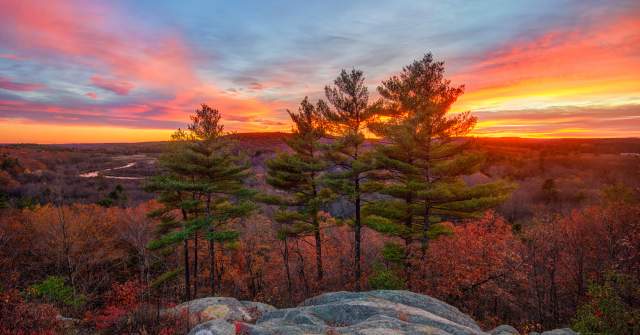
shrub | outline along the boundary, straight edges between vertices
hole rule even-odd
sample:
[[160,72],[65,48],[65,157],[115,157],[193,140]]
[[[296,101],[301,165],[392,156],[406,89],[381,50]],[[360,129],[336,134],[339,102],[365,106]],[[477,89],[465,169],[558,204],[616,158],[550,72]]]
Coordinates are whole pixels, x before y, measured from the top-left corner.
[[159,306],[146,303],[143,298],[147,288],[141,283],[137,281],[128,281],[124,283],[115,283],[109,292],[107,305],[94,313],[86,313],[85,320],[92,324],[103,334],[158,334],[167,335],[182,334],[186,329],[185,321],[187,315],[174,315],[160,316],[158,310]]
[[638,285],[638,281],[618,274],[609,274],[604,284],[593,284],[589,287],[588,294],[589,300],[579,308],[573,324],[573,329],[583,334],[623,335],[630,334],[640,334],[640,308],[637,306],[631,306],[626,300],[637,302],[640,295],[640,289]]
[[371,288],[376,290],[380,289],[391,290],[399,290],[405,288],[404,282],[394,271],[379,266],[375,268],[374,273],[369,279],[369,284]]
[[383,245],[382,253],[383,259],[387,262],[398,265],[403,263],[405,256],[405,248],[397,243],[388,242]]
[[15,289],[4,291],[0,290],[0,335],[29,335],[33,334],[44,335],[55,334],[59,327],[59,323],[57,319],[57,311],[53,306],[46,304],[29,303],[25,301],[19,291]]
[[66,286],[63,278],[56,276],[50,276],[41,282],[34,285],[29,288],[29,294],[33,297],[41,299],[48,303],[55,304],[59,306],[79,307],[84,304],[85,300],[86,300],[84,296],[75,294],[72,287]]

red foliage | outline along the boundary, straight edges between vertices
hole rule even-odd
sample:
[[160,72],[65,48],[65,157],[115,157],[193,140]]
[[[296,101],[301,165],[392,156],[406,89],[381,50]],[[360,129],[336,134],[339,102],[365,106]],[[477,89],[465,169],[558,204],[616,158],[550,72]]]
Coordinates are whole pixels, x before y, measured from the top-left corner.
[[87,315],[86,319],[93,322],[98,330],[104,329],[108,329],[118,322],[127,314],[126,310],[118,307],[110,305],[99,311],[95,315],[89,314]]
[[141,298],[145,289],[144,285],[137,281],[128,281],[122,284],[118,283],[113,284],[112,289],[109,294],[107,306],[95,313],[87,313],[85,319],[95,324],[97,329],[107,329],[112,327],[123,319],[136,313],[141,304]]
[[99,330],[109,330],[113,333],[124,334],[155,333],[163,335],[175,335],[184,333],[185,327],[186,314],[175,316],[164,316],[157,320],[157,307],[144,301],[143,297],[147,289],[143,283],[135,280],[131,280],[124,283],[116,283],[112,285],[112,289],[107,295],[107,305],[94,313],[87,313],[85,320],[93,324]]
[[163,318],[161,321],[161,327],[158,332],[158,335],[175,335],[184,334],[184,330],[186,329],[185,322],[189,317],[185,314],[176,317],[170,318]]
[[455,234],[438,238],[430,243],[426,262],[422,264],[425,277],[416,285],[422,292],[436,296],[456,305],[484,320],[496,319],[501,310],[511,308],[517,304],[517,300],[515,288],[525,279],[522,270],[523,261],[519,252],[522,247],[518,238],[513,234],[511,226],[501,218],[490,212],[482,219],[451,227]]
[[115,283],[112,288],[112,292],[109,298],[109,304],[118,306],[128,311],[131,311],[137,308],[140,304],[142,295],[145,290],[144,285],[137,281],[131,280],[121,284]]
[[11,289],[9,290],[0,292],[0,335],[55,335],[59,325],[57,318],[58,312],[52,305],[31,303],[25,302],[18,290]]
[[235,321],[234,324],[235,330],[235,334],[238,335],[244,335],[248,334],[248,330],[244,323],[237,321]]
[[[608,270],[636,276],[640,271],[640,208],[637,204],[611,203],[577,210],[569,215],[545,218],[522,223],[522,231],[514,232],[508,223],[491,213],[480,219],[450,226],[454,234],[430,240],[427,257],[414,253],[411,289],[438,297],[460,308],[488,327],[497,322],[514,324],[530,330],[553,327],[570,321],[579,305],[585,302],[586,288],[591,281],[600,282]],[[145,215],[155,206],[150,203],[127,209],[75,204],[58,208],[48,205],[32,210],[7,210],[0,217],[0,268],[20,270],[13,285],[23,290],[49,273],[69,275],[69,284],[89,299],[85,307],[98,309],[86,314],[86,319],[99,328],[111,328],[113,333],[131,333],[143,329],[149,333],[182,334],[187,329],[180,319],[158,319],[158,308],[164,308],[172,301],[180,301],[184,283],[180,273],[147,293],[139,280],[149,283],[157,276],[184,265],[181,246],[170,252],[146,250],[157,224]],[[315,240],[311,237],[288,241],[288,252],[292,295],[289,299],[282,241],[276,238],[274,227],[267,216],[258,215],[237,223],[235,228],[242,232],[240,244],[216,244],[218,295],[265,302],[279,306],[290,306],[306,298],[326,291],[349,290],[353,288],[353,234],[350,227],[331,222],[322,227],[324,278],[319,282],[315,277]],[[2,332],[30,334],[54,326],[55,314],[51,306],[32,304],[22,301],[17,291],[4,290],[2,305]],[[380,258],[381,247],[389,239],[369,229],[363,229],[363,284]],[[192,272],[191,281],[198,280],[198,298],[209,293],[208,245],[201,235],[198,247],[199,266],[197,276]],[[0,283],[10,282],[11,273],[0,271]],[[189,256],[193,265],[195,245],[191,239]],[[128,282],[112,285],[113,281],[127,277]]]
[[640,215],[640,206],[621,203],[613,203],[606,206],[593,206],[579,211],[575,209],[569,216],[540,221],[525,231],[525,236],[527,247],[525,256],[531,268],[528,277],[533,293],[531,302],[541,324],[554,326],[573,316],[577,308],[585,299],[589,282],[601,282],[607,273],[611,271],[636,276],[640,271],[640,223],[637,219]]

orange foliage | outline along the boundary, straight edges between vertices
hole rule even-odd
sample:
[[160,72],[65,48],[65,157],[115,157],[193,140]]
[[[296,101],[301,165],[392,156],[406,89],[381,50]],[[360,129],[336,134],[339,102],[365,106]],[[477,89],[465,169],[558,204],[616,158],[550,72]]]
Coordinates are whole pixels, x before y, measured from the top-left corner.
[[[640,205],[617,203],[575,211],[565,217],[550,217],[524,226],[522,232],[514,232],[511,225],[492,212],[479,219],[449,225],[454,234],[431,240],[425,260],[415,255],[412,289],[441,298],[468,313],[488,327],[505,321],[531,330],[531,325],[557,326],[570,319],[585,296],[588,282],[601,280],[607,271],[612,270],[632,275],[640,273],[640,227],[637,219],[640,215]],[[157,205],[152,202],[131,208],[106,208],[94,205],[44,206],[31,210],[6,210],[0,218],[0,267],[14,270],[0,272],[0,281],[15,283],[2,294],[11,295],[9,309],[33,308],[37,315],[23,314],[33,319],[54,317],[49,307],[19,301],[15,288],[25,288],[49,275],[60,276],[88,301],[83,311],[90,311],[86,318],[96,326],[126,331],[144,328],[160,330],[155,312],[160,307],[179,302],[184,283],[180,275],[153,289],[147,289],[151,281],[167,271],[183,266],[181,246],[173,250],[149,251],[145,246],[153,239],[158,223],[145,215]],[[323,251],[326,273],[322,283],[315,280],[314,241],[311,236],[287,242],[292,288],[289,297],[284,258],[284,242],[276,238],[275,228],[267,216],[257,215],[233,223],[242,236],[239,243],[217,244],[219,294],[246,300],[256,300],[279,306],[289,306],[322,292],[353,289],[353,230],[328,220],[322,228]],[[363,268],[365,280],[373,271],[373,265],[381,260],[380,250],[388,238],[364,228]],[[202,239],[198,246],[198,297],[208,295],[208,245]],[[180,320],[160,320],[168,325],[164,333],[183,331]],[[190,242],[190,263],[193,264],[195,243]],[[78,316],[77,311],[62,309],[63,315]]]
[[500,310],[511,309],[518,303],[515,290],[525,279],[523,259],[520,254],[522,246],[520,241],[514,234],[510,225],[503,219],[490,212],[481,219],[450,227],[454,233],[450,236],[440,237],[430,243],[426,262],[422,264],[422,269],[425,273],[424,279],[420,280],[417,286],[424,292],[438,297],[462,307],[482,319],[495,318]]
[[573,316],[577,307],[583,302],[586,296],[588,284],[592,282],[601,282],[609,271],[636,276],[640,275],[640,223],[637,219],[640,215],[640,206],[621,203],[615,203],[604,206],[593,206],[579,211],[575,209],[568,217],[543,220],[525,231],[527,249],[525,256],[532,269],[528,277],[533,291],[532,303],[537,311],[536,315],[540,323],[554,325]]

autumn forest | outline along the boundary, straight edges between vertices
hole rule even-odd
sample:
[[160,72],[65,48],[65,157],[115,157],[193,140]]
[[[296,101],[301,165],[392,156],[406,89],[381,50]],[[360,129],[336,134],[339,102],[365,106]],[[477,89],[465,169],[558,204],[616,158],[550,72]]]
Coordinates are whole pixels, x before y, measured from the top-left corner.
[[301,96],[298,108],[287,111],[292,123],[291,133],[239,133],[226,130],[216,105],[193,106],[187,128],[177,129],[168,141],[131,144],[2,145],[0,154],[0,334],[62,334],[72,319],[77,333],[132,334],[183,334],[194,326],[188,318],[160,313],[167,307],[205,296],[223,296],[287,307],[327,291],[408,290],[436,297],[462,310],[488,329],[508,322],[524,333],[568,326],[585,333],[628,334],[640,332],[640,139],[542,139],[486,138],[469,135],[478,121],[473,113],[450,111],[466,89],[446,79],[445,64],[427,53],[384,80],[371,93],[365,82],[365,73],[356,69],[342,70],[317,101]]

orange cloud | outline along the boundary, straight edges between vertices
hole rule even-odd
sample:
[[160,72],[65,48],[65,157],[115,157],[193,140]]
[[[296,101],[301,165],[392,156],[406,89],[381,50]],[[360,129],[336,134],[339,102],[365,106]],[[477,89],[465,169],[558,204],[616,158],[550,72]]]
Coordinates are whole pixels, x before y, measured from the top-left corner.
[[614,105],[640,102],[640,17],[640,12],[633,12],[623,16],[578,27],[550,32],[534,40],[517,41],[493,52],[483,55],[481,60],[464,69],[453,77],[455,82],[463,82],[467,84],[467,92],[455,107],[455,111],[470,110],[497,110],[577,105]]
[[[320,92],[324,82],[311,82],[328,69],[315,59],[286,59],[260,69],[251,69],[262,73],[246,77],[245,89],[220,89],[214,73],[207,72],[207,77],[199,76],[204,59],[175,26],[156,26],[153,31],[144,29],[144,23],[131,21],[110,2],[98,3],[75,0],[19,1],[0,0],[1,58],[13,62],[35,63],[44,67],[68,67],[79,83],[68,83],[67,73],[43,85],[17,82],[13,74],[0,78],[0,89],[12,91],[0,97],[1,125],[11,124],[27,131],[35,130],[31,125],[41,125],[52,133],[56,124],[66,131],[56,134],[60,141],[79,141],[90,129],[102,134],[105,129],[113,128],[116,134],[129,134],[136,140],[135,129],[145,129],[146,138],[166,133],[157,129],[171,129],[188,123],[188,115],[203,102],[221,110],[227,129],[237,131],[288,131],[290,127],[284,108],[295,108],[293,101]],[[639,130],[627,127],[640,112],[626,107],[640,105],[640,12],[633,10],[624,15],[591,22],[579,17],[579,25],[555,30],[540,36],[513,41],[494,51],[470,57],[476,60],[452,76],[453,83],[465,83],[468,91],[454,107],[454,111],[472,110],[481,119],[476,134],[512,136],[597,136],[640,135]],[[586,109],[605,108],[605,114],[578,113],[580,109],[567,110],[570,105]],[[599,117],[610,124],[589,121],[589,117]],[[626,118],[626,123],[610,119],[610,115]],[[103,94],[96,87],[116,94]],[[36,141],[38,132],[34,131],[32,141]],[[26,136],[14,131],[6,134]],[[380,54],[375,61],[384,61]],[[550,117],[559,111],[562,116]],[[382,79],[389,75],[377,73]]]
[[479,119],[474,135],[482,136],[521,137],[640,137],[640,105],[631,104],[618,106],[554,107],[539,109],[531,109],[475,112],[475,114]]

